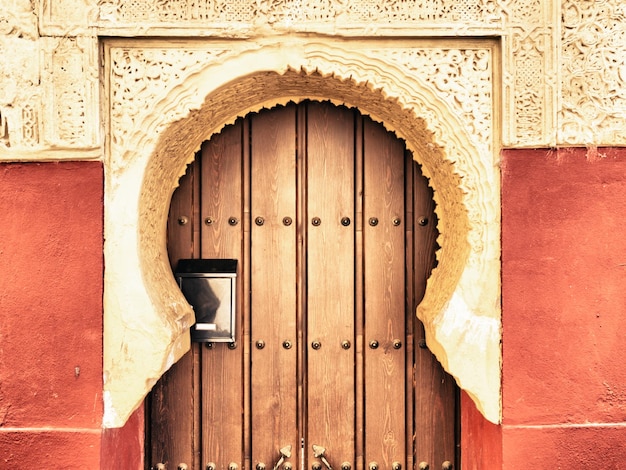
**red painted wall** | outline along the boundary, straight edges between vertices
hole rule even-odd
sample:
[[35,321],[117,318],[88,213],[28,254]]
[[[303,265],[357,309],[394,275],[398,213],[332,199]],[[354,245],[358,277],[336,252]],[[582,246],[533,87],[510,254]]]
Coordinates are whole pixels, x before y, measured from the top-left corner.
[[[626,149],[562,149],[558,150],[506,150],[502,156],[503,424],[497,427],[485,421],[465,394],[462,398],[462,470],[622,468],[626,458],[626,361],[622,359],[626,318]],[[0,267],[0,468],[97,469],[140,469],[143,465],[143,415],[140,409],[123,429],[102,432],[102,254],[103,174],[100,162],[0,164]]]
[[501,426],[492,423],[488,421],[482,416],[469,396],[465,393],[461,391],[461,470],[502,470],[502,443]]
[[541,469],[556,468],[569,469],[624,468],[626,459],[626,362],[623,358],[626,326],[626,149],[560,149],[556,150],[509,150],[502,154],[502,225],[503,373],[503,421],[502,430],[503,468],[509,470],[533,468]]
[[144,445],[145,439],[144,426],[145,420],[144,409],[143,406],[136,411],[131,416],[125,425],[121,428],[104,430],[103,435],[101,451],[101,465],[100,470],[140,470],[144,468]]
[[0,277],[0,468],[95,469],[99,467],[102,408],[102,313],[103,265],[103,170],[100,162],[69,163],[22,163],[0,164],[0,266],[2,270]]

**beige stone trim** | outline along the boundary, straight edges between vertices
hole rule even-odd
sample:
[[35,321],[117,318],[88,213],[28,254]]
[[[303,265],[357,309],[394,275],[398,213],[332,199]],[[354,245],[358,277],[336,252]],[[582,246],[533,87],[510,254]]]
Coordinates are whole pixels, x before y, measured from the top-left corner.
[[[429,281],[426,296],[416,313],[425,322],[428,346],[475,401],[487,418],[497,423],[500,418],[500,364],[499,173],[497,152],[491,130],[493,123],[493,41],[454,43],[397,41],[381,45],[365,41],[294,38],[240,43],[189,44],[108,42],[106,48],[111,144],[108,150],[105,198],[105,426],[120,426],[164,371],[189,348],[187,331],[194,317],[175,283],[167,260],[165,229],[170,197],[178,179],[203,140],[246,113],[291,100],[322,99],[357,107],[405,140],[433,186],[439,220],[439,264]],[[457,84],[442,92],[419,66],[425,55],[435,52],[469,58],[464,66],[474,70],[472,77],[448,77]],[[472,99],[477,81],[489,92],[481,100],[483,111],[462,113],[463,103]],[[156,80],[147,92],[144,84]]]

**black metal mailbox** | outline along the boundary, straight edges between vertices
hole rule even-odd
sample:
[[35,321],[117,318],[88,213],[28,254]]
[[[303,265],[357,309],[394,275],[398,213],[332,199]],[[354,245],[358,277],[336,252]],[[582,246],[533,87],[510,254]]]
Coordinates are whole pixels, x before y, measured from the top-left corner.
[[196,323],[191,327],[191,340],[197,342],[235,342],[236,294],[237,260],[233,259],[180,259],[177,265],[175,276],[183,294],[194,310],[196,319]]

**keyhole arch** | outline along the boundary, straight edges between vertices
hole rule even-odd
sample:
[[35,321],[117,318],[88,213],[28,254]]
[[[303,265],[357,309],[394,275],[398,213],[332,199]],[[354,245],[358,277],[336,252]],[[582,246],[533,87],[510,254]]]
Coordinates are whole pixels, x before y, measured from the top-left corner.
[[[431,181],[438,210],[440,233],[439,265],[431,277],[425,298],[417,312],[426,325],[429,346],[491,421],[500,420],[499,323],[499,230],[497,184],[463,127],[436,91],[393,63],[382,62],[343,46],[314,45],[298,59],[284,55],[284,45],[271,44],[228,60],[200,68],[149,106],[127,133],[122,147],[112,146],[106,175],[105,204],[105,426],[120,426],[163,372],[190,347],[184,336],[194,317],[177,288],[169,269],[165,245],[165,224],[171,191],[200,143],[240,116],[265,107],[305,99],[324,99],[356,107],[403,138]],[[476,279],[483,280],[476,290]]]

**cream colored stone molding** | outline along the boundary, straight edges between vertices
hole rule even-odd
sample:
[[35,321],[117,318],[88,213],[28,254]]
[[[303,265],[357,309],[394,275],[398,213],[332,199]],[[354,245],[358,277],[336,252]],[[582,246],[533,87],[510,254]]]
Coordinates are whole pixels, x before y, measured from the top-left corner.
[[[500,37],[502,45],[502,97],[501,144],[507,147],[530,147],[564,145],[626,145],[626,136],[624,132],[626,75],[624,53],[626,46],[626,14],[621,0],[586,1],[570,0],[466,0],[462,2],[446,0],[197,0],[140,0],[129,2],[122,0],[9,0],[0,12],[0,50],[4,64],[0,72],[0,160],[31,160],[101,158],[103,137],[100,133],[100,104],[94,74],[98,67],[97,36],[134,36],[217,37],[239,39],[317,33],[331,36],[376,37]],[[70,74],[54,66],[65,60],[72,61]]]
[[503,19],[505,26],[503,30],[503,123],[502,144],[506,147],[539,147],[556,145],[556,111],[559,73],[557,54],[558,45],[559,15],[558,0],[518,0],[511,2],[503,2]]
[[[495,36],[502,38],[503,68],[503,112],[501,139],[504,146],[532,146],[555,145],[556,84],[558,79],[553,40],[559,16],[555,0],[530,2],[523,0],[509,2],[490,0],[467,0],[463,2],[438,0],[386,0],[374,2],[370,0],[307,0],[180,0],[164,2],[156,0],[141,0],[130,2],[119,0],[57,0],[53,2],[41,1],[37,10],[40,28],[44,37],[154,36],[213,37],[248,39],[261,37],[318,33],[326,35],[350,37],[417,37],[450,36],[468,37]],[[58,138],[39,146],[45,149],[66,148],[86,151],[94,149],[93,143],[80,139],[63,140]],[[87,114],[86,133],[92,137],[100,124],[95,114]],[[28,141],[20,142],[13,138],[12,149],[25,151],[34,150]],[[6,126],[17,129],[22,122],[11,116]],[[82,105],[77,92],[71,111]],[[55,86],[66,87],[63,79],[55,80]],[[0,158],[11,158],[0,146]],[[46,118],[41,125],[53,126]],[[85,76],[90,84],[91,74],[87,72]]]
[[194,316],[175,283],[167,259],[165,228],[171,193],[202,142],[241,115],[291,100],[326,99],[358,108],[401,136],[422,166],[433,187],[439,220],[439,265],[429,280],[427,292],[417,314],[425,322],[428,346],[475,401],[488,420],[500,421],[500,277],[498,149],[494,142],[494,88],[496,41],[377,41],[298,38],[244,42],[155,42],[107,41],[105,55],[111,143],[108,149],[105,198],[105,426],[120,426],[162,373],[189,348],[187,330]]
[[[95,31],[104,36],[148,36],[211,37],[249,39],[264,37],[315,33],[340,37],[498,37],[502,39],[503,69],[503,115],[500,138],[504,146],[556,146],[556,110],[558,85],[558,61],[555,53],[559,20],[558,0],[466,0],[462,1],[436,0],[175,0],[164,2],[157,0],[57,0],[41,3],[41,30],[50,35],[77,35]],[[66,15],[66,11],[83,12]]]

